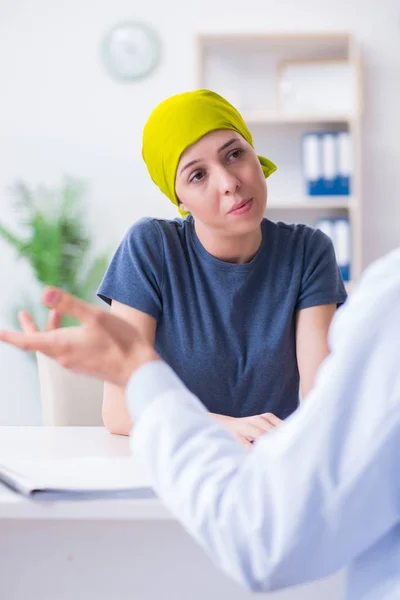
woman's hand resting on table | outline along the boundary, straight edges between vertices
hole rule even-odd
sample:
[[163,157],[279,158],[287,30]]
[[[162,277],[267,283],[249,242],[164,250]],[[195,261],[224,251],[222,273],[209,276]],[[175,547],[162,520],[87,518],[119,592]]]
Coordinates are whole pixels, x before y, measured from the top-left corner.
[[271,413],[266,413],[247,417],[241,417],[237,418],[221,415],[212,415],[218,420],[245,446],[251,447],[253,442],[261,436],[273,429],[283,421]]

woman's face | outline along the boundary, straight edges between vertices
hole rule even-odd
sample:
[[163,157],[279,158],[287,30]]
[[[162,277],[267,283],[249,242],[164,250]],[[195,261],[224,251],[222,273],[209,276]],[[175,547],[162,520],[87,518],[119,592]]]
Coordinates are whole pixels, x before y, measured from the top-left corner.
[[267,197],[267,188],[264,174],[254,149],[237,132],[230,130],[216,130],[209,133],[183,152],[178,165],[175,184],[175,189],[183,210],[189,211],[198,220],[210,227],[232,233],[244,234],[259,226],[265,212]]

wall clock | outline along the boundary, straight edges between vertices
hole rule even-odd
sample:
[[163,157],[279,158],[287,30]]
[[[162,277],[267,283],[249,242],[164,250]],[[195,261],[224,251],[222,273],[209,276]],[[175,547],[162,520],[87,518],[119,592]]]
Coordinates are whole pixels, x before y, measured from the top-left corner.
[[118,81],[129,82],[142,79],[154,71],[160,62],[161,50],[159,38],[153,29],[143,23],[135,22],[125,22],[116,25],[107,33],[102,42],[101,49],[102,61],[109,75]]

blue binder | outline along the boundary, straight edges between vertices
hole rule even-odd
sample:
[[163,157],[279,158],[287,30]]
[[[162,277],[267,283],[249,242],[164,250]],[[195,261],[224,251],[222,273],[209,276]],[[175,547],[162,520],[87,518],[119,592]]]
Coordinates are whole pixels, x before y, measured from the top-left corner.
[[302,144],[302,163],[307,195],[314,196],[341,196],[350,194],[351,164],[351,153],[349,132],[343,131],[326,131],[324,132],[308,132],[303,135]]
[[349,220],[345,218],[324,218],[319,220],[315,223],[315,227],[320,229],[331,238],[335,251],[336,259],[344,282],[349,282],[351,278],[351,237]]

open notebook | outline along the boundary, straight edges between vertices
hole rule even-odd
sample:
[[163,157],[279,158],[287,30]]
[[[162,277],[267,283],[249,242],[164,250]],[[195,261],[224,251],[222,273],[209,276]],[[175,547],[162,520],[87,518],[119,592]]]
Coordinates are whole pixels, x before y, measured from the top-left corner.
[[84,458],[31,460],[21,459],[0,460],[0,482],[17,492],[29,498],[44,500],[97,499],[102,498],[151,498],[156,496],[143,474],[139,470],[132,457],[82,457]]

